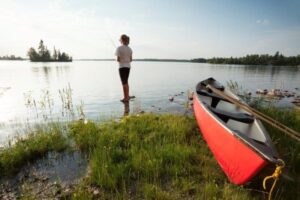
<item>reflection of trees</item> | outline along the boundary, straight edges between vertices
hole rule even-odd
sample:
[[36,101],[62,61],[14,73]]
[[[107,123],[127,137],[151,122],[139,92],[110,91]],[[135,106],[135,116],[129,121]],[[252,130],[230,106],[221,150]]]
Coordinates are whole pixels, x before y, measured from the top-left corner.
[[42,69],[46,78],[47,77],[49,76],[49,72],[51,72],[51,67],[44,66],[43,68],[42,66]]
[[55,76],[57,77],[61,77],[63,74],[68,73],[69,73],[70,66],[66,65],[62,66],[57,66],[53,67],[49,66],[37,67],[32,67],[32,72],[37,76],[41,76],[45,77],[46,81],[49,82],[49,77],[54,74],[52,73],[55,69]]
[[130,111],[129,102],[125,102],[124,105],[124,116],[130,115],[129,114]]
[[245,72],[251,74],[270,74],[272,78],[276,75],[283,73],[286,74],[293,76],[291,77],[296,77],[298,72],[300,68],[299,67],[281,66],[270,66],[252,65],[245,65],[244,68]]
[[70,68],[70,66],[66,65],[64,66],[56,66],[55,68],[56,76],[59,77],[63,74],[69,74]]

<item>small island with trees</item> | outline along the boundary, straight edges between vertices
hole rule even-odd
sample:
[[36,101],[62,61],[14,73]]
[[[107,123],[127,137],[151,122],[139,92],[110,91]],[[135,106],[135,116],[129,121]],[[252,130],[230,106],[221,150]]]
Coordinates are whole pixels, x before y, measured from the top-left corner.
[[32,46],[29,50],[27,55],[28,55],[31,62],[72,62],[72,57],[70,57],[67,53],[63,52],[60,52],[60,50],[56,50],[54,46],[53,54],[51,54],[51,53],[44,44],[43,40],[41,40],[39,44],[38,51],[36,51]]

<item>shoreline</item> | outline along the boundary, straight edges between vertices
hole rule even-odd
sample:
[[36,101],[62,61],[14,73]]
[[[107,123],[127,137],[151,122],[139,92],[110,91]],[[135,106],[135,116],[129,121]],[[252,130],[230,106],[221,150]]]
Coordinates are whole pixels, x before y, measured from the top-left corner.
[[[85,198],[89,199],[96,198],[116,198],[121,194],[115,192],[116,187],[124,194],[134,197],[148,198],[149,193],[154,187],[156,192],[150,193],[156,198],[162,196],[177,199],[178,195],[185,198],[198,197],[206,193],[206,198],[225,198],[229,196],[221,191],[230,190],[230,198],[234,195],[241,199],[255,199],[264,195],[264,193],[254,194],[247,189],[230,184],[219,168],[203,140],[193,117],[170,114],[156,114],[144,113],[126,116],[118,120],[112,120],[107,122],[79,121],[69,122],[64,128],[54,124],[42,128],[35,131],[36,135],[28,138],[19,139],[14,145],[7,147],[10,151],[0,150],[0,169],[6,169],[7,173],[3,175],[12,177],[21,170],[24,170],[23,164],[39,162],[37,158],[48,159],[52,162],[57,162],[59,158],[67,152],[82,153],[87,155],[89,164],[76,182],[57,182],[51,173],[34,175],[33,171],[24,172],[33,164],[28,165],[21,174],[24,178],[18,183],[20,187],[15,187],[16,191],[4,192],[6,186],[2,181],[0,185],[3,189],[0,193],[2,197],[9,194],[22,195],[24,191],[28,197],[42,198],[36,194],[37,192],[50,198],[66,196],[72,199]],[[170,186],[168,180],[165,184],[174,189],[170,191],[161,185],[154,182],[150,183],[143,178],[137,180],[142,187],[134,192],[130,183],[133,177],[129,176],[128,183],[126,177],[126,191],[122,190],[118,184],[128,173],[112,166],[111,170],[103,179],[96,174],[106,173],[101,166],[106,163],[110,166],[110,159],[117,159],[116,161],[124,164],[138,161],[130,160],[139,158],[138,154],[143,152],[143,156],[154,156],[153,159],[160,155],[156,152],[157,148],[169,152],[164,156],[170,156],[172,151],[174,157],[172,162],[184,165],[179,168],[174,166],[179,174],[186,164],[195,159],[200,159],[195,163],[190,163],[190,167],[200,170],[200,174],[196,171],[189,175],[185,174],[179,179],[172,175],[172,167],[168,165],[159,169],[166,169],[158,179],[162,178],[165,174],[169,174],[169,179],[174,181],[185,180],[186,187],[190,188],[185,192],[182,187]],[[295,143],[271,127],[266,126],[273,140],[278,141],[276,145],[280,154],[284,156],[290,176],[295,180],[300,179],[297,166],[300,161],[297,157],[299,149]],[[298,110],[289,111],[271,108],[258,108],[263,112],[279,119],[299,130],[300,114]],[[281,195],[293,199],[293,195],[297,195],[297,186],[281,177],[280,181],[286,183],[280,186],[281,190]],[[143,144],[134,156],[127,157],[126,149],[135,144]],[[174,134],[181,138],[183,133],[189,135],[191,144],[187,145],[182,139],[177,138],[172,139]],[[134,165],[132,170],[144,170],[138,166],[148,167],[146,160]],[[171,139],[169,144],[159,145],[161,136]],[[13,162],[4,164],[3,158],[8,152],[11,160],[18,159]],[[148,149],[147,137],[148,133],[150,138],[155,137]],[[216,183],[212,180],[217,180],[219,186],[211,191],[212,187]],[[154,174],[161,173],[155,168],[149,168]],[[195,182],[191,185],[188,178],[190,175]],[[140,141],[139,131],[145,134]],[[46,186],[53,189],[38,188],[39,183],[42,187]],[[112,182],[107,177],[118,178]],[[26,190],[19,188],[26,183]],[[110,157],[102,157],[106,151]],[[180,152],[188,154],[180,158]],[[14,157],[21,153],[27,156]],[[156,153],[151,154],[153,146]],[[30,158],[32,155],[41,155],[37,157]],[[127,141],[131,136],[134,141]],[[24,149],[31,149],[28,154]],[[19,154],[13,154],[18,149]],[[58,155],[48,157],[53,153]],[[153,177],[146,175],[146,179]],[[71,172],[75,175],[80,172]],[[45,137],[50,133],[51,137]],[[31,145],[42,143],[37,146]],[[192,160],[191,156],[196,156]],[[21,157],[23,161],[18,161]],[[290,192],[295,189],[294,193]],[[51,193],[52,189],[55,193]],[[183,145],[182,147],[176,145]]]
[[[179,63],[200,63],[214,65],[221,65],[225,66],[228,65],[239,66],[243,66],[270,67],[300,67],[300,65],[282,65],[262,64],[247,64],[227,63],[222,63],[202,62],[196,62],[191,60],[181,59],[133,59],[133,62],[154,62]],[[110,61],[116,61],[116,59],[74,59],[71,61],[31,61],[28,59],[23,59],[19,60],[0,60],[1,61],[29,61],[33,63],[70,63],[74,61],[79,61],[88,62],[93,61],[97,62]]]

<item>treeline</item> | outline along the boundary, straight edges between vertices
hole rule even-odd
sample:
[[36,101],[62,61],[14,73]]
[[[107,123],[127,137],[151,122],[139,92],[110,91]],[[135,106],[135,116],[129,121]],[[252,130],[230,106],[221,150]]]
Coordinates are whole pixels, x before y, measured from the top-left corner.
[[35,62],[70,62],[72,61],[72,57],[70,57],[67,53],[63,52],[61,54],[60,50],[56,50],[54,46],[53,54],[51,54],[51,53],[44,44],[43,40],[41,40],[37,51],[32,47],[29,49],[28,54],[30,61]]
[[7,56],[3,56],[1,57],[0,55],[0,60],[25,60],[23,58],[15,56],[16,55],[9,55],[11,56],[5,55]]
[[197,59],[192,59],[191,62],[203,62],[215,64],[234,64],[255,65],[264,65],[285,66],[289,65],[292,66],[296,66],[300,65],[300,55],[287,57],[278,52],[276,52],[273,56],[268,54],[264,54],[260,55],[256,54],[252,55],[248,55],[244,57],[235,58],[233,57],[227,58],[213,57],[215,58],[205,59],[201,58]]
[[135,61],[142,61],[157,62],[189,62],[189,60],[183,59],[162,59],[148,58],[145,58],[141,59],[132,59]]

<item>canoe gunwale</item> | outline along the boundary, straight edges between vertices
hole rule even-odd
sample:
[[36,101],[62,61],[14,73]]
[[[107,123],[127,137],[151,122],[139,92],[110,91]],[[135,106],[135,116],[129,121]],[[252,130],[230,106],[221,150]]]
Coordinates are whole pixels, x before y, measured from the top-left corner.
[[[208,107],[210,105],[205,105],[205,103],[201,101],[200,97],[198,97],[202,95],[196,94],[195,95],[196,99],[199,103],[199,104],[205,111],[207,113],[213,118],[215,122],[219,123],[223,128],[227,130],[227,132],[234,136],[234,137],[240,141],[252,150],[258,155],[265,160],[271,163],[278,164],[278,156],[277,152],[273,147],[273,146],[264,145],[257,141],[243,134],[231,129],[221,120],[219,120],[219,117],[214,114]],[[266,134],[264,130],[258,122],[257,124],[257,119],[255,119],[253,123],[256,123],[256,126],[258,126],[260,130],[264,132]]]

